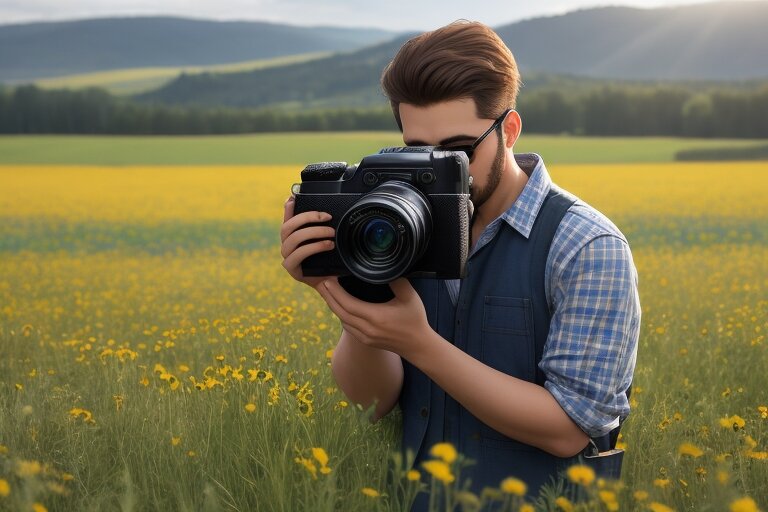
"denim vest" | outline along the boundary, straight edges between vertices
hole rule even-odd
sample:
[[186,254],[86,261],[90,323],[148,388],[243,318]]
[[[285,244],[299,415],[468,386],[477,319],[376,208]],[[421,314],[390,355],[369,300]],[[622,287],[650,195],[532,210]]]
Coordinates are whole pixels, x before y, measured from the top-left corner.
[[[551,243],[560,221],[576,198],[553,184],[538,214],[528,239],[504,222],[494,238],[469,258],[456,307],[452,302],[444,281],[433,279],[410,279],[425,305],[430,326],[445,339],[488,366],[507,374],[543,386],[546,377],[538,366],[548,334],[551,315],[545,294],[544,271]],[[416,455],[414,465],[418,470],[421,462],[430,459],[428,451],[436,442],[450,442],[463,454],[477,463],[461,470],[461,480],[472,479],[471,490],[478,495],[484,486],[497,487],[504,478],[513,476],[527,483],[529,497],[535,497],[543,484],[558,476],[558,472],[580,461],[579,457],[561,458],[506,436],[480,421],[417,368],[404,359],[404,381],[399,401],[403,416],[403,451],[410,450]],[[425,510],[428,498],[421,492],[412,510]],[[609,442],[607,436],[596,441],[606,449]]]

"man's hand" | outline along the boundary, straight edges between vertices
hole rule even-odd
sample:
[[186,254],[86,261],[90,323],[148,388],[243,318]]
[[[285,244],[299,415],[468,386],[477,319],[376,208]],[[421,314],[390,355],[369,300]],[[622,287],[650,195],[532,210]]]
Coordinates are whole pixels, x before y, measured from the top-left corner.
[[314,239],[331,238],[335,236],[335,230],[328,226],[315,226],[304,228],[305,224],[311,223],[326,222],[330,220],[331,216],[324,212],[310,211],[294,216],[295,199],[292,195],[285,203],[284,218],[280,233],[281,239],[281,254],[284,259],[282,265],[295,280],[302,282],[316,289],[323,280],[323,277],[304,277],[301,268],[302,261],[311,255],[334,249],[334,242],[330,240],[322,240],[304,245],[301,243]]
[[341,321],[344,329],[361,342],[368,346],[393,352],[407,359],[419,352],[421,342],[426,339],[428,334],[433,332],[428,322],[426,312],[420,297],[407,279],[401,278],[389,284],[396,297],[385,303],[377,304],[365,302],[347,293],[338,282],[338,278],[329,278],[316,288],[331,309]]

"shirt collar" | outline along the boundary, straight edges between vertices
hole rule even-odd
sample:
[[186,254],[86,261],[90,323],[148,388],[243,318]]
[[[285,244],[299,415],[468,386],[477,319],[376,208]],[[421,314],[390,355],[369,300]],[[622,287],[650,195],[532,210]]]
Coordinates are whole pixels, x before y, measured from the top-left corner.
[[519,196],[506,212],[501,215],[502,219],[519,232],[527,239],[543,202],[551,188],[552,181],[540,155],[533,153],[514,154],[517,163],[529,177],[528,181]]

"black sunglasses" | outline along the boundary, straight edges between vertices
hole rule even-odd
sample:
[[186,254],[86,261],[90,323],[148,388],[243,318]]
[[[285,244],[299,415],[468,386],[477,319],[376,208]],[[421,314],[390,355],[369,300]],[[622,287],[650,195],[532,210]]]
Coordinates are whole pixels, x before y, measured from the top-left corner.
[[484,139],[505,120],[506,116],[514,109],[510,108],[505,110],[503,114],[497,118],[491,126],[479,137],[470,145],[454,145],[438,146],[434,149],[445,151],[460,151],[465,153],[471,163],[475,150]]

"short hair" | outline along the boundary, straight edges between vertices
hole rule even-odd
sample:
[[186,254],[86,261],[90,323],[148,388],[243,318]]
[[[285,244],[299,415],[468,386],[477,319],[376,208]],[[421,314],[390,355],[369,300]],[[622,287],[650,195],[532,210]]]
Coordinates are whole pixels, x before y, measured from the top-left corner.
[[459,20],[441,28],[413,37],[404,43],[393,59],[384,69],[381,80],[382,89],[388,98],[396,120],[401,132],[402,125],[399,113],[400,102],[424,107],[444,101],[466,98],[474,98],[478,117],[492,119],[497,118],[506,108],[514,108],[521,83],[520,75],[513,54],[500,37],[489,27],[481,23]]

